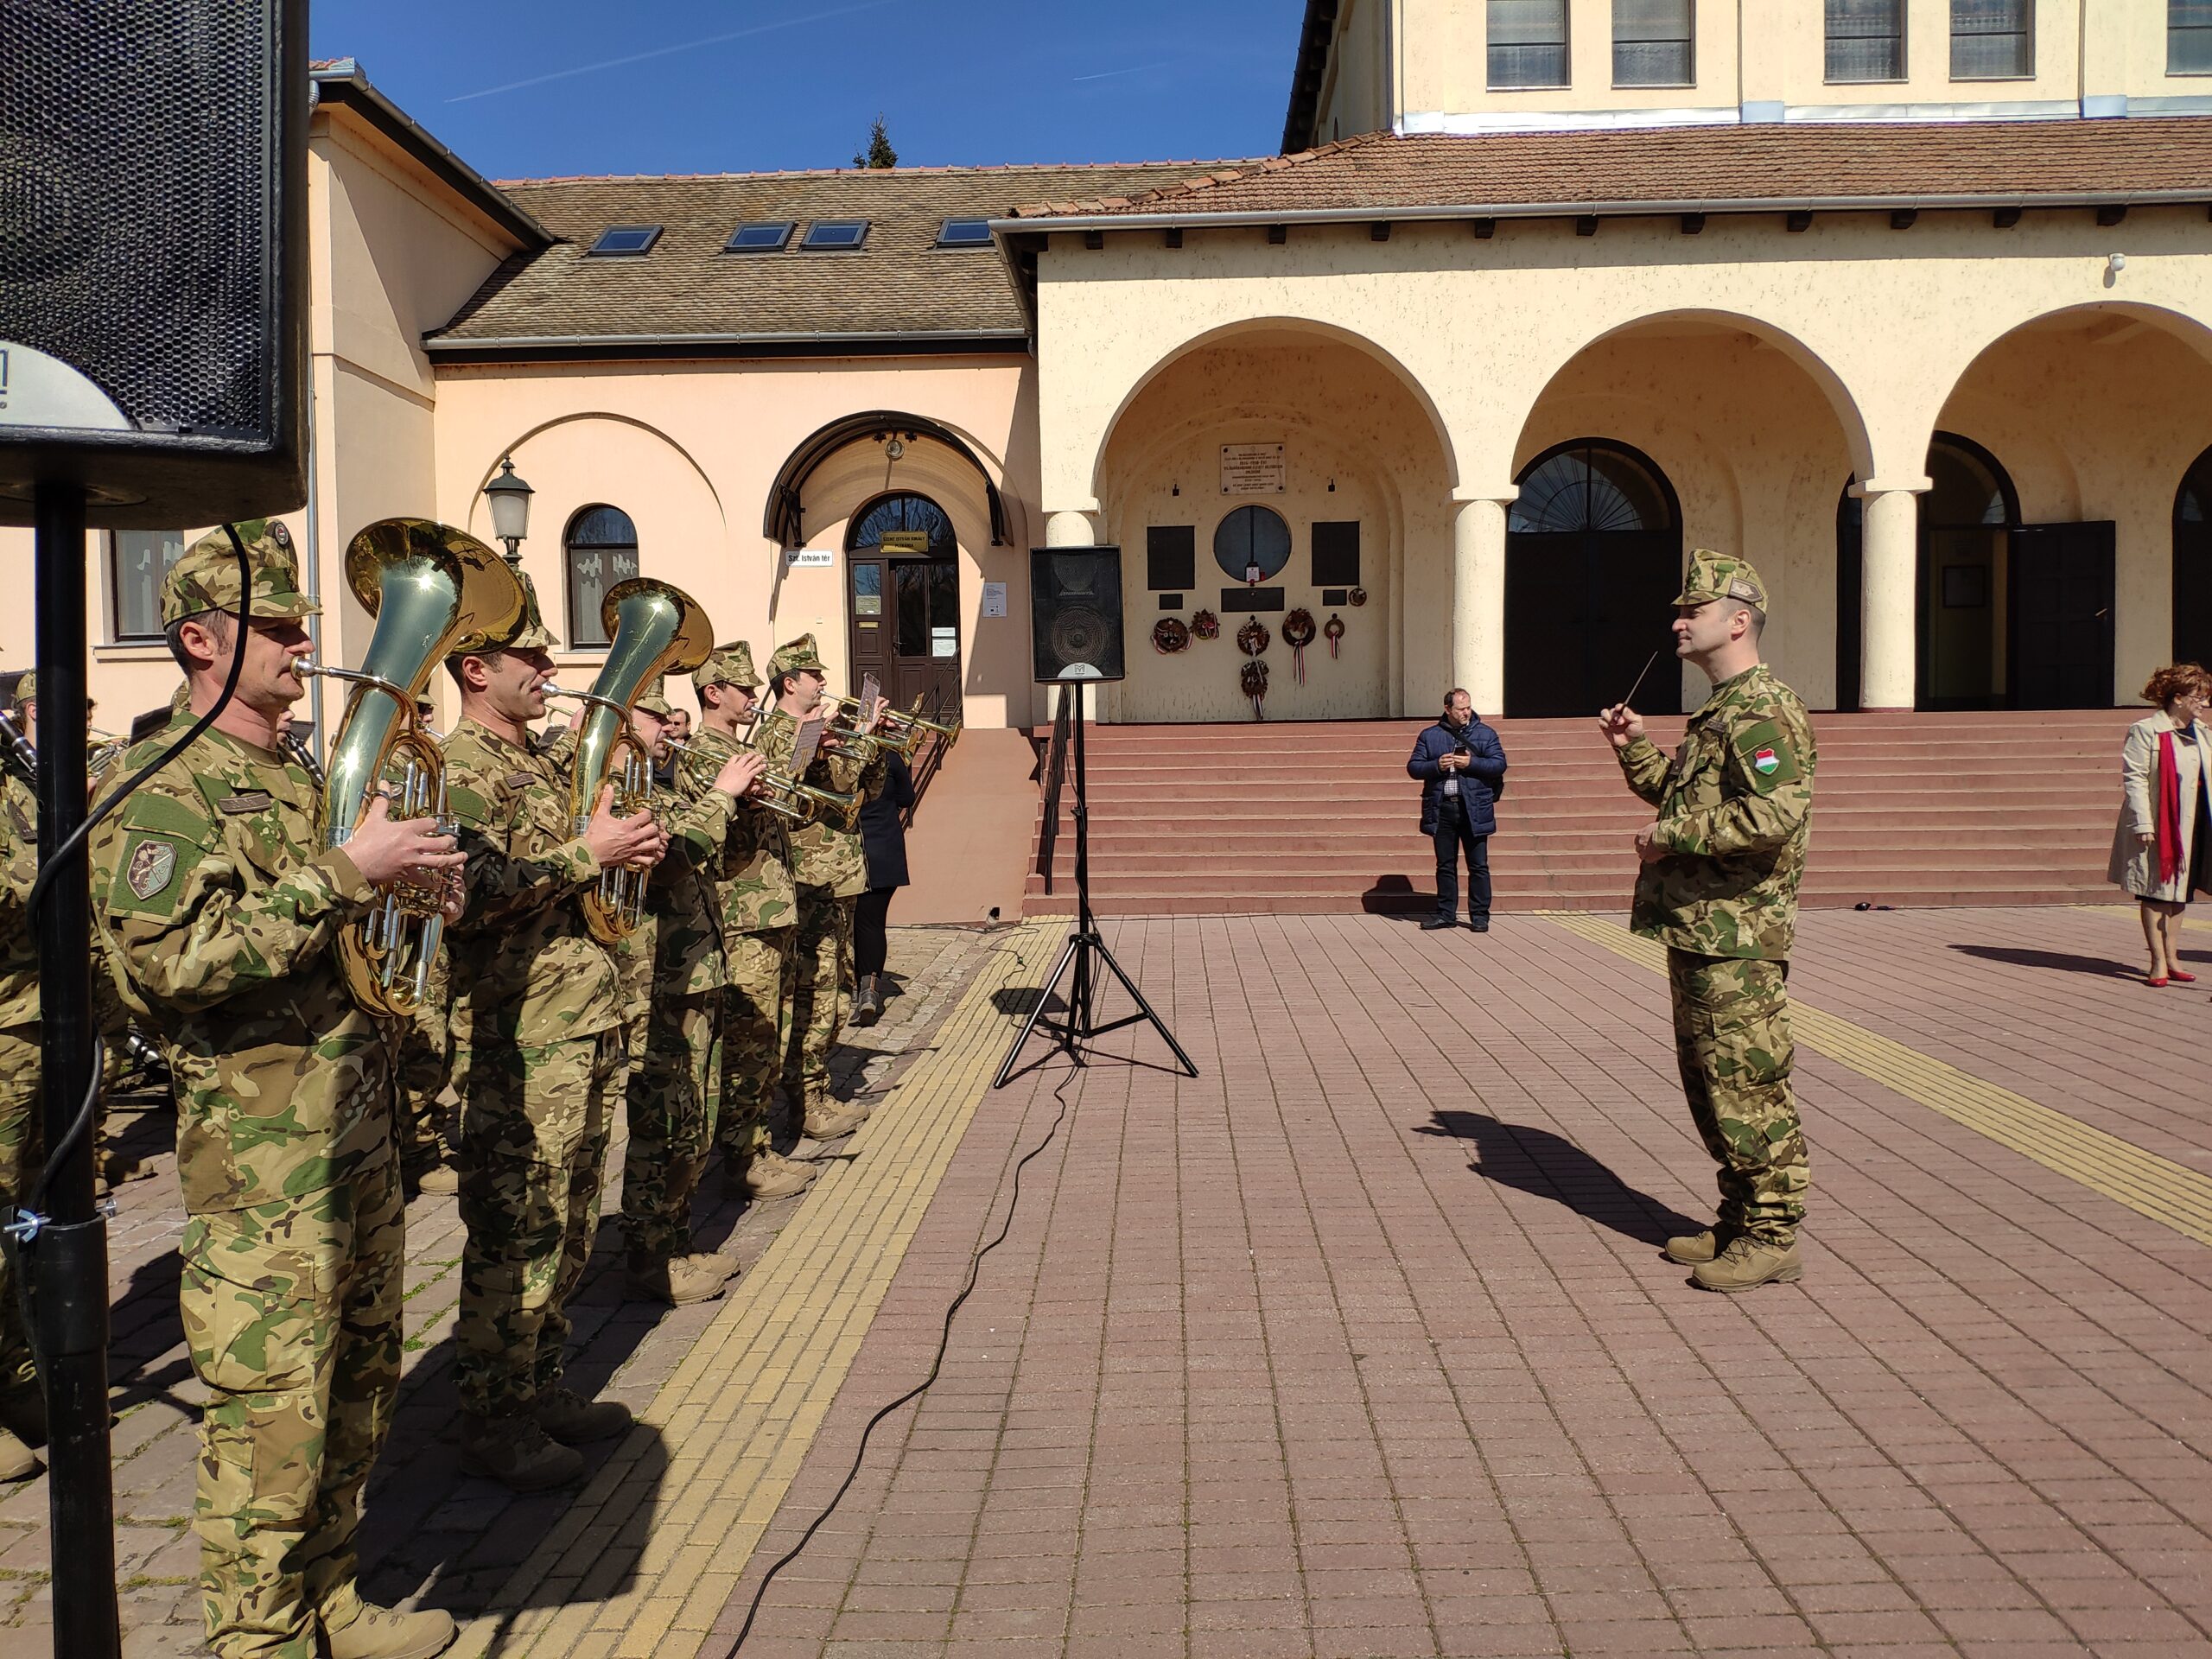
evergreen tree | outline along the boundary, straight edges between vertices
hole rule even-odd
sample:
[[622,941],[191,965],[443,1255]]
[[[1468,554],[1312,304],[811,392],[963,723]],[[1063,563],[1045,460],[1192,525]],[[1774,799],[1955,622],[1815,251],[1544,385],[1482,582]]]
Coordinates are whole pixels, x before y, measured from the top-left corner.
[[880,113],[874,120],[865,154],[855,156],[853,163],[855,167],[874,169],[887,169],[896,168],[898,157],[888,139],[884,118]]

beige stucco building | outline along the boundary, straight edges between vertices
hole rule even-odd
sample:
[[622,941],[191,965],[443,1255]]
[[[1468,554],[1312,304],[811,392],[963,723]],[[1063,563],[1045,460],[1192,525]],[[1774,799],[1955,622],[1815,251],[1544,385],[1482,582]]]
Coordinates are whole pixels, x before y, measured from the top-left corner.
[[[326,654],[358,660],[367,626],[337,575],[346,537],[376,516],[410,512],[490,532],[482,488],[506,459],[537,490],[524,553],[570,669],[591,665],[597,592],[633,568],[694,592],[727,639],[816,633],[835,668],[958,706],[972,728],[1033,721],[1027,550],[1039,544],[1121,546],[1130,669],[1100,711],[1122,721],[1250,719],[1232,637],[1249,615],[1271,630],[1270,719],[1419,714],[1455,681],[1489,714],[1582,713],[1624,690],[1662,631],[1688,547],[1748,552],[1774,593],[1768,652],[1817,709],[2082,706],[2125,702],[2157,663],[2212,652],[2212,8],[2158,0],[1308,0],[1281,156],[1250,162],[485,182],[340,63],[320,67],[311,179],[315,498],[295,524],[328,605]],[[90,549],[96,689],[107,721],[165,699],[175,677],[147,622],[158,546],[100,537]],[[1282,624],[1300,609],[1342,630],[1293,671]],[[1215,613],[1221,638],[1155,650],[1154,624]],[[5,662],[29,658],[28,607],[0,619]],[[0,531],[0,545],[29,573],[28,534]],[[1642,700],[1661,709],[1696,689],[1669,683]]]

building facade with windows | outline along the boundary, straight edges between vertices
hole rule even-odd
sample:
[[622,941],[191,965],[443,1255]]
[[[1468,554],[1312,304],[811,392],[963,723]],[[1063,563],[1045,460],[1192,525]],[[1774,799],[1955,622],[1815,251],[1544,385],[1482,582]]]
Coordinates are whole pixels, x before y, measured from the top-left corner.
[[[1686,549],[1711,544],[1757,559],[1777,600],[1768,653],[1818,709],[2101,706],[2127,701],[2151,666],[2212,644],[2212,0],[1306,0],[1280,155],[1246,162],[486,182],[382,99],[350,62],[321,66],[311,175],[315,498],[294,524],[327,606],[325,656],[358,662],[369,624],[340,575],[346,537],[378,516],[414,512],[491,534],[483,489],[507,460],[537,490],[524,552],[571,679],[603,651],[597,598],[628,573],[665,578],[700,598],[723,638],[816,634],[838,677],[958,707],[972,728],[1025,725],[1048,712],[1032,684],[1027,550],[1038,543],[1121,546],[1130,673],[1100,708],[1121,721],[1250,719],[1235,637],[1249,619],[1268,631],[1270,719],[1419,714],[1459,682],[1487,715],[1583,714],[1623,692],[1663,632]],[[97,690],[111,725],[172,689],[154,598],[173,535],[98,537],[88,550]],[[0,618],[0,661],[29,659],[29,607]],[[1700,694],[1688,678],[1643,695],[1656,711]],[[1294,662],[1284,632],[1311,623],[1318,636]],[[0,532],[27,572],[29,537]]]

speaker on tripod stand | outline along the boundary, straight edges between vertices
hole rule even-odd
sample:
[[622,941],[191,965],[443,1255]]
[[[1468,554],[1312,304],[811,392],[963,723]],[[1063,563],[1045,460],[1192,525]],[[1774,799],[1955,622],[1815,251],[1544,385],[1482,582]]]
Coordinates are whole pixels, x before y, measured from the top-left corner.
[[[1150,1024],[1167,1045],[1185,1074],[1195,1078],[1198,1071],[1128,974],[1116,963],[1098,930],[1090,901],[1088,857],[1088,798],[1084,701],[1087,683],[1125,677],[1120,549],[1103,546],[1033,549],[1031,599],[1034,677],[1039,683],[1061,683],[1063,700],[1072,698],[1071,737],[1076,838],[1075,874],[1078,899],[1077,925],[1034,1006],[1002,1061],[993,1087],[1005,1086],[1032,1034],[1041,1030],[1078,1067],[1085,1064],[1084,1047],[1106,1033],[1141,1022]],[[1135,1013],[1101,1024],[1095,1013],[1101,968],[1110,973],[1135,1003]],[[1051,999],[1072,969],[1065,1019],[1047,1013]]]
[[40,960],[41,1080],[50,1172],[36,1179],[51,1213],[24,1223],[11,1248],[31,1294],[34,1337],[48,1409],[54,1647],[69,1659],[110,1659],[119,1649],[108,1423],[107,1241],[94,1201],[92,1135],[66,1133],[91,1115],[93,1084],[86,849],[86,539],[87,529],[181,529],[290,512],[306,500],[307,4],[302,0],[66,0],[61,3],[0,3],[0,524],[34,524],[41,898],[33,919]]

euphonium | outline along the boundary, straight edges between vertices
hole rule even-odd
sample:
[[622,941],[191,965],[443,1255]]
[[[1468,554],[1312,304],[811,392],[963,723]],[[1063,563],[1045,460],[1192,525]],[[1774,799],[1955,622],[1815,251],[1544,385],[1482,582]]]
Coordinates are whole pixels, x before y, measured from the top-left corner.
[[[588,694],[545,687],[546,696],[575,698],[586,705],[576,721],[571,796],[573,830],[581,837],[588,830],[602,786],[614,785],[613,809],[619,817],[650,809],[652,760],[632,734],[632,707],[644,689],[664,674],[688,672],[703,662],[713,648],[711,620],[696,600],[671,585],[645,578],[632,578],[616,583],[604,596],[601,615],[612,641],[605,664]],[[585,918],[594,937],[609,944],[630,933],[642,920],[649,870],[620,867],[602,871],[599,886],[585,894]]]
[[[524,596],[519,580],[502,557],[462,531],[423,519],[397,518],[372,523],[351,539],[346,558],[346,582],[377,621],[365,659],[358,671],[302,664],[298,671],[349,683],[353,688],[332,738],[317,830],[321,846],[341,847],[350,839],[372,798],[387,793],[392,818],[435,817],[443,833],[453,833],[446,815],[444,758],[419,719],[416,703],[439,662],[454,653],[505,635],[523,613]],[[368,917],[340,934],[338,946],[342,973],[353,1000],[373,1014],[404,1016],[421,1006],[442,938],[443,921],[437,889],[403,880],[384,887]]]

